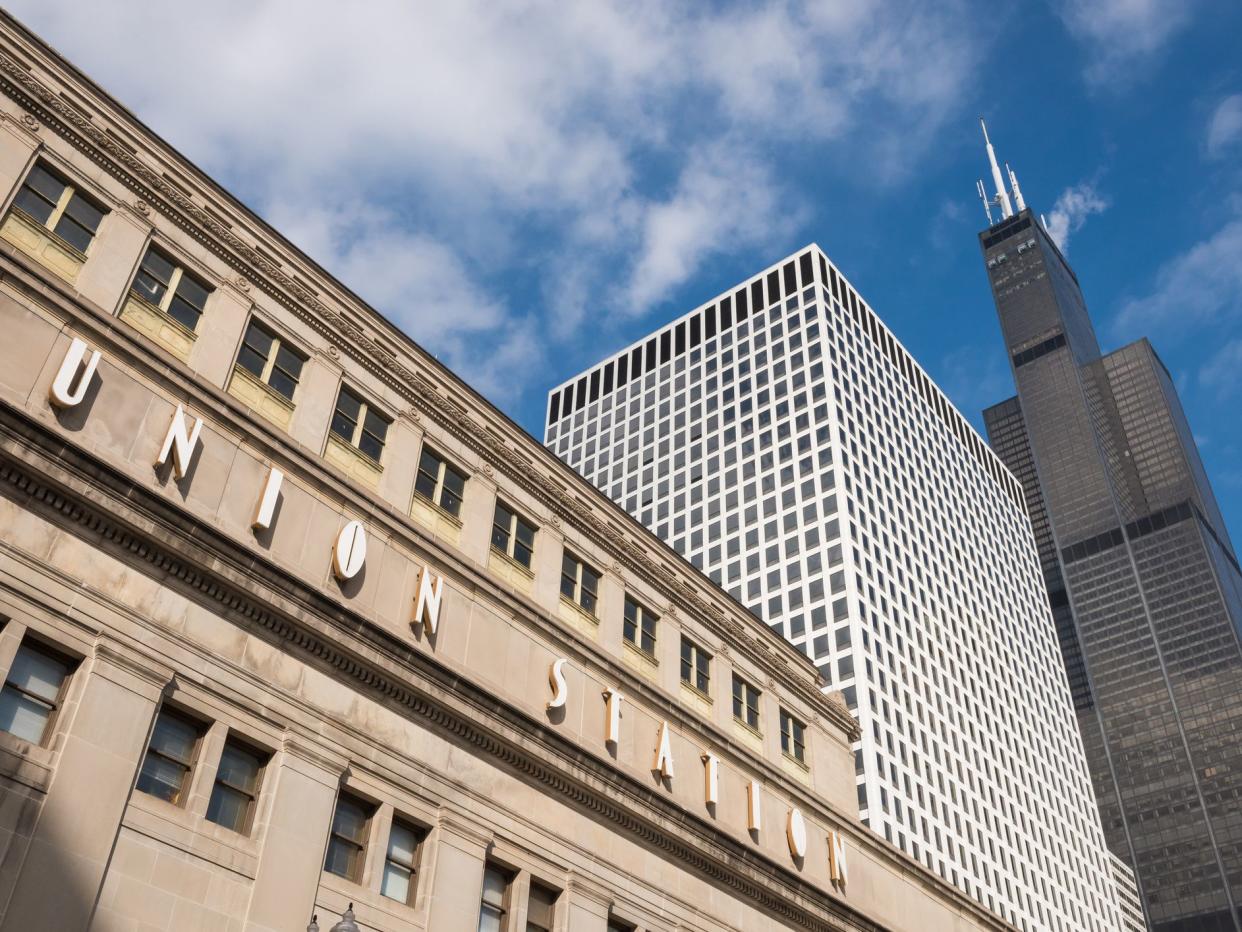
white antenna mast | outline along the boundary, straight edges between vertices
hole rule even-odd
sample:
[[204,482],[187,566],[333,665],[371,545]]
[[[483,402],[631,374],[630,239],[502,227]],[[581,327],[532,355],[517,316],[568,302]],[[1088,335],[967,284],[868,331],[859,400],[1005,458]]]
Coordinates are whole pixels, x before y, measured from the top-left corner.
[[988,220],[989,228],[994,224],[990,203],[982,180],[977,180],[977,191],[983,205]]
[[981,116],[980,121],[985,139],[987,153],[996,190],[996,202],[999,206],[1002,214],[1002,220],[1013,216],[1013,211],[996,158],[994,150],[987,133],[986,126]]
[[1024,210],[1026,206],[1018,182],[1015,172],[1009,166],[1007,162],[1005,167],[1010,181],[1015,207],[1018,212]]

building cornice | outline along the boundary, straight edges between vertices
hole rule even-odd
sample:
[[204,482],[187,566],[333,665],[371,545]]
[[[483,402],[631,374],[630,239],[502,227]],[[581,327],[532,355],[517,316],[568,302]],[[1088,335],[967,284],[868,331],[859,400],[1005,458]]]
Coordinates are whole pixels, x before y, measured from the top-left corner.
[[[0,88],[48,129],[59,134],[135,193],[137,204],[166,216],[235,270],[232,285],[246,292],[257,286],[326,340],[330,352],[343,353],[384,383],[542,503],[556,517],[569,522],[703,626],[831,719],[813,677],[819,673],[801,651],[774,635],[722,592],[692,582],[698,571],[421,349],[405,334],[316,266],[175,152],[170,160],[207,206],[199,206],[185,188],[151,166],[100,125],[70,99],[43,83],[8,50],[0,50]],[[24,55],[68,67],[10,17],[2,16],[0,37],[12,43],[19,36],[26,39]],[[84,90],[122,119],[129,134],[154,135],[76,71]],[[354,321],[353,316],[382,324],[387,336],[406,351],[411,368]],[[342,304],[341,312],[328,304],[301,279],[303,274]],[[271,258],[258,244],[277,249],[298,275]],[[457,396],[470,397],[474,406],[462,403]],[[168,151],[161,142],[152,148]]]

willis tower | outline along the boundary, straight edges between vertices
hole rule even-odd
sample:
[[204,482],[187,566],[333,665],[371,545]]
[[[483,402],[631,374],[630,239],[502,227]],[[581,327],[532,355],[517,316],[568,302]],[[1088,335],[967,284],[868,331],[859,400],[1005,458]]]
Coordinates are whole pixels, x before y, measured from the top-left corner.
[[1002,174],[990,142],[986,145],[996,193],[990,200],[979,183],[989,223],[979,240],[1018,395],[983,412],[992,446],[1023,484],[1108,845],[1135,870],[1147,920],[1154,932],[1242,932],[1242,573],[1169,372],[1146,339],[1102,354],[1075,274],[1039,219],[1025,205],[1013,171]]

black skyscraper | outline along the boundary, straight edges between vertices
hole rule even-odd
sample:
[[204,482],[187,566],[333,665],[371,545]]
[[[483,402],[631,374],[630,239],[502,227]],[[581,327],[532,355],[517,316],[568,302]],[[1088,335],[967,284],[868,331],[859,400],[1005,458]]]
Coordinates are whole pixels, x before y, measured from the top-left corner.
[[1108,842],[1136,871],[1149,922],[1156,932],[1242,931],[1242,648],[1242,574],[1169,374],[1146,339],[1102,356],[1075,274],[1060,251],[1014,190],[1019,210],[979,235],[1018,395],[983,412],[991,444],[1023,483]]

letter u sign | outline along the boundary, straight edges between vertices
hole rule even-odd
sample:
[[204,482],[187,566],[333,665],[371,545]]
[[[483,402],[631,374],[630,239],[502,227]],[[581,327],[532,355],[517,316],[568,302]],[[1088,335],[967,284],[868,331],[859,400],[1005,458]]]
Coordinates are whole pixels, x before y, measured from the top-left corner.
[[50,388],[49,399],[52,405],[61,409],[68,409],[80,404],[85,397],[100,360],[100,351],[92,351],[84,366],[83,361],[88,349],[87,344],[79,338],[74,337]]

